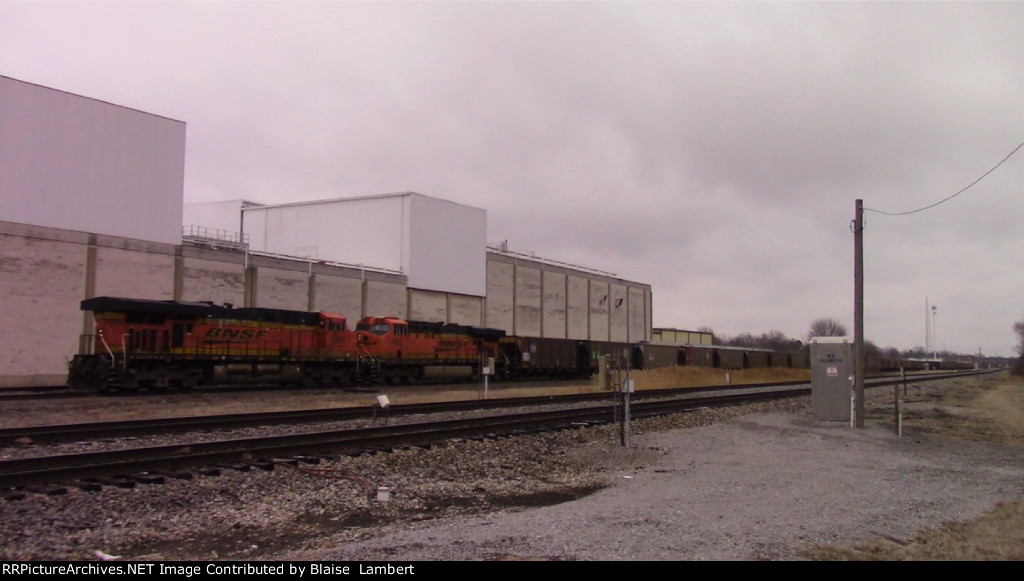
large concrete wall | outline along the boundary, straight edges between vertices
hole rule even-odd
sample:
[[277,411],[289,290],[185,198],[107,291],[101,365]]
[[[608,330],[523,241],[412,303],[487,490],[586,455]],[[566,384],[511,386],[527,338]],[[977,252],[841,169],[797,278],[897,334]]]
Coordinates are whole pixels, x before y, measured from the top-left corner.
[[515,318],[513,323],[514,329],[513,334],[534,337],[542,336],[541,316],[542,310],[542,290],[541,285],[542,269],[520,263],[515,270],[515,278],[513,282],[515,290],[515,302],[513,310]]
[[[350,268],[278,258],[246,256],[241,252],[213,250],[199,247],[183,246],[182,299],[188,301],[208,300],[217,304],[230,303],[237,306],[252,304],[259,306],[330,312],[345,316],[351,327],[364,315],[364,282],[368,275],[366,271]],[[401,277],[376,273],[372,275],[400,281]],[[255,287],[255,301],[251,291]]]
[[484,326],[505,330],[510,334],[514,334],[514,317],[515,291],[514,287],[515,267],[513,263],[491,258],[489,254],[487,265],[487,290]]
[[589,319],[588,315],[589,311],[589,282],[584,276],[570,275],[567,279],[567,337],[571,339],[584,340],[590,337]]
[[484,325],[504,329],[510,334],[534,337],[585,339],[600,341],[631,342],[651,340],[651,290],[649,285],[627,281],[592,272],[549,263],[542,260],[497,251],[488,253],[486,310]]
[[448,322],[465,325],[480,326],[484,325],[483,307],[484,299],[480,297],[463,295],[449,294],[449,318]]
[[230,303],[235,306],[244,306],[246,284],[245,259],[242,254],[221,252],[191,247],[183,247],[179,299],[186,301],[210,301],[216,304]]
[[448,304],[447,293],[409,289],[409,302],[408,319],[416,321],[448,322]]
[[77,351],[78,339],[84,329],[79,304],[86,281],[86,263],[89,252],[89,234],[0,222],[0,333],[0,386],[63,383],[68,358]]
[[543,292],[542,313],[542,336],[553,338],[566,338],[567,310],[567,291],[566,287],[567,275],[561,272],[544,271],[542,278]]
[[364,316],[397,316],[401,318],[407,318],[407,292],[405,284],[376,279],[377,280],[366,280],[364,294]]
[[627,289],[627,320],[626,324],[627,334],[626,342],[636,342],[650,339],[650,335],[648,331],[651,319],[648,315],[649,309],[649,295],[650,291],[640,288],[631,287]]
[[484,300],[480,297],[454,294],[410,288],[408,292],[409,299],[408,320],[442,322],[476,326],[483,326],[482,305]]
[[590,331],[590,340],[607,341],[611,340],[610,332],[609,305],[611,301],[609,283],[602,280],[590,280],[590,308],[588,316]]
[[[263,260],[255,260],[250,264],[253,268],[251,276],[255,278],[255,296],[254,305],[262,307],[296,310],[309,310],[310,275],[308,271],[271,266],[271,263],[278,261]],[[306,266],[299,263],[293,266]]]
[[[174,296],[175,247],[170,245],[137,241],[118,240],[111,237],[101,237],[97,242],[96,263],[95,267],[96,283],[91,295],[100,296],[131,297],[158,300],[172,300]],[[119,244],[117,248],[111,247],[104,243]]]
[[68,362],[77,351],[80,335],[91,332],[91,322],[80,310],[80,301],[91,296],[130,296],[160,300],[173,298],[176,276],[176,246],[158,243],[6,222],[0,222],[0,309],[4,316],[0,318],[0,386],[12,386],[63,383]]
[[326,274],[315,274],[314,288],[315,296],[315,309],[340,314],[346,317],[350,328],[354,328],[355,323],[363,316],[362,309],[362,294],[363,284],[361,278],[340,276],[334,276]]

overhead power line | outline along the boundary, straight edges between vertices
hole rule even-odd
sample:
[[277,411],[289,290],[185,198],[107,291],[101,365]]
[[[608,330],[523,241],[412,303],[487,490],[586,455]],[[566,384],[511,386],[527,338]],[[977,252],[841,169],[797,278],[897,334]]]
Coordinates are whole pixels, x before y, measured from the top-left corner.
[[971,183],[955,193],[939,201],[924,207],[915,210],[903,212],[893,213],[873,209],[865,208],[863,210],[890,216],[902,216],[917,213],[937,206],[959,195],[975,185],[998,168],[1024,146],[1024,141],[993,167]]

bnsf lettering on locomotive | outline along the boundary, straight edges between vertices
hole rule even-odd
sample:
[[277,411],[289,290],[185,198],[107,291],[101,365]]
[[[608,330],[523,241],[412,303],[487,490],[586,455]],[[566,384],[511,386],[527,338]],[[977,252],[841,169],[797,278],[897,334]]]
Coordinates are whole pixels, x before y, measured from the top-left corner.
[[257,339],[265,335],[266,331],[261,329],[242,329],[220,328],[210,328],[205,335],[206,338],[225,338],[247,340]]

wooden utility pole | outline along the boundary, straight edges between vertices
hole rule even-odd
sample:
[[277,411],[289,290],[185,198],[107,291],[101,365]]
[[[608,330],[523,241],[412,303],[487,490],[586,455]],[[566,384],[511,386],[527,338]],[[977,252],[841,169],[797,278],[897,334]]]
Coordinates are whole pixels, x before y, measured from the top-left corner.
[[863,261],[863,204],[861,199],[857,199],[855,206],[854,237],[855,245],[854,254],[855,266],[854,329],[854,356],[855,360],[854,373],[855,399],[855,424],[857,428],[863,428],[865,411],[864,396],[864,346],[863,315],[864,293],[863,284],[864,280]]

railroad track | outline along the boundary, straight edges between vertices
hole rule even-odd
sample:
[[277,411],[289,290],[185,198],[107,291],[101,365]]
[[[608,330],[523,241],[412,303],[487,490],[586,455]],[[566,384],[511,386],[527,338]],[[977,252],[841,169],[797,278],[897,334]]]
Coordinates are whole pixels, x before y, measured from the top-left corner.
[[[611,392],[525,397],[393,405],[386,410],[370,407],[352,407],[196,416],[9,428],[0,429],[0,446],[67,442],[93,439],[139,437],[163,434],[232,429],[257,425],[271,425],[332,422],[381,417],[398,417],[412,415],[546,405],[597,402],[615,397]],[[746,384],[724,385],[693,388],[672,388],[638,391],[631,396],[635,400],[662,398],[688,397],[704,394],[713,394],[783,388],[810,387],[807,381],[790,381],[764,384]],[[868,388],[900,383],[902,378],[889,376],[873,378],[866,383]],[[960,374],[937,374],[908,378],[908,381],[926,381],[930,379],[942,379],[965,375]]]
[[[66,386],[14,387],[0,388],[0,402],[7,401],[55,399],[98,398],[141,398],[165,395],[181,395],[270,392],[287,393],[319,392],[329,388],[321,386],[283,386],[279,384],[262,384],[242,383],[235,385],[224,385],[197,387],[187,391],[177,390],[146,390],[119,392],[99,392],[76,390]],[[403,388],[441,389],[455,387],[463,387],[470,384],[466,383],[455,385],[438,382],[423,382],[409,385],[374,385],[352,386],[336,389],[348,393],[377,393],[394,387]],[[563,386],[568,384],[589,385],[590,381],[579,380],[570,382],[555,380],[540,380],[528,382],[505,382],[495,383],[495,387],[501,386],[530,387]]]
[[[65,385],[53,386],[0,388],[0,402],[7,401],[55,399],[71,399],[93,397],[127,398],[136,397],[148,397],[166,394],[213,394],[226,393],[285,392],[290,393],[315,392],[325,388],[317,386],[293,387],[283,387],[277,384],[238,384],[195,388],[186,392],[175,390],[168,391],[148,390],[129,392],[99,393],[87,391],[74,390]],[[415,385],[366,385],[368,386],[344,388],[343,391],[355,393],[378,393],[391,387],[418,387]],[[494,387],[510,385],[523,387],[565,386],[567,382],[556,380],[540,381],[531,382],[496,383]],[[916,372],[907,376],[909,380],[925,379],[930,376],[948,377],[950,373],[940,372]],[[425,389],[451,387],[450,385],[434,383],[423,383],[417,386]],[[894,373],[878,377],[878,379],[895,377]],[[590,385],[590,380],[575,382],[581,385]],[[960,371],[959,375],[975,373],[970,371]],[[981,370],[982,373],[1000,370]]]
[[[345,407],[285,411],[194,416],[8,428],[0,429],[0,446],[53,443],[112,438],[141,437],[162,434],[233,429],[258,425],[271,425],[332,422],[365,419],[399,417],[421,414],[453,413],[474,410],[498,409],[547,405],[551,404],[598,403],[611,400],[616,395],[611,392],[491,399],[483,400],[479,399],[394,405],[384,409],[371,406]],[[768,384],[752,384],[652,390],[641,391],[633,394],[635,400],[670,397],[685,397],[707,394],[782,388],[807,384],[799,381]]]
[[[105,484],[124,485],[125,481],[154,482],[202,468],[270,469],[277,463],[294,463],[310,457],[363,454],[417,446],[428,446],[451,439],[504,437],[543,430],[572,428],[615,421],[621,407],[610,401],[602,405],[577,406],[553,410],[422,422],[339,430],[317,431],[295,434],[164,445],[85,453],[32,457],[0,461],[0,489],[17,496],[19,487],[62,484],[94,489]],[[636,419],[716,405],[732,405],[756,400],[805,395],[806,389],[784,389],[780,391],[641,401],[632,403],[629,417]]]
[[[56,492],[66,483],[89,490],[108,485],[124,486],[138,482],[160,482],[169,477],[190,477],[194,470],[270,468],[282,463],[293,464],[322,456],[353,455],[417,446],[429,446],[439,442],[462,438],[495,438],[543,430],[563,429],[622,420],[622,405],[607,394],[601,394],[605,401],[594,400],[594,396],[562,396],[530,399],[572,404],[561,409],[422,422],[339,430],[320,430],[296,434],[181,443],[96,452],[30,457],[0,461],[0,487],[5,498],[18,498],[25,487],[48,485]],[[790,382],[771,386],[753,385],[686,390],[686,397],[675,390],[640,391],[632,399],[628,417],[637,419],[715,406],[733,405],[811,394],[807,382]],[[464,406],[478,409],[483,405],[525,405],[519,400],[494,400],[407,407],[448,411]],[[902,379],[878,379],[866,386],[877,387],[902,383]],[[248,419],[237,417],[230,421],[255,423],[262,414],[244,414]],[[913,381],[945,379],[955,374],[914,378]],[[184,426],[191,419],[195,430],[195,418],[176,418]],[[365,408],[344,413],[368,413]],[[343,410],[328,410],[338,415]]]
[[0,388],[0,401],[38,400],[47,399],[69,399],[85,397],[92,394],[85,392],[77,392],[72,390],[66,386],[43,386],[45,387],[21,388]]

